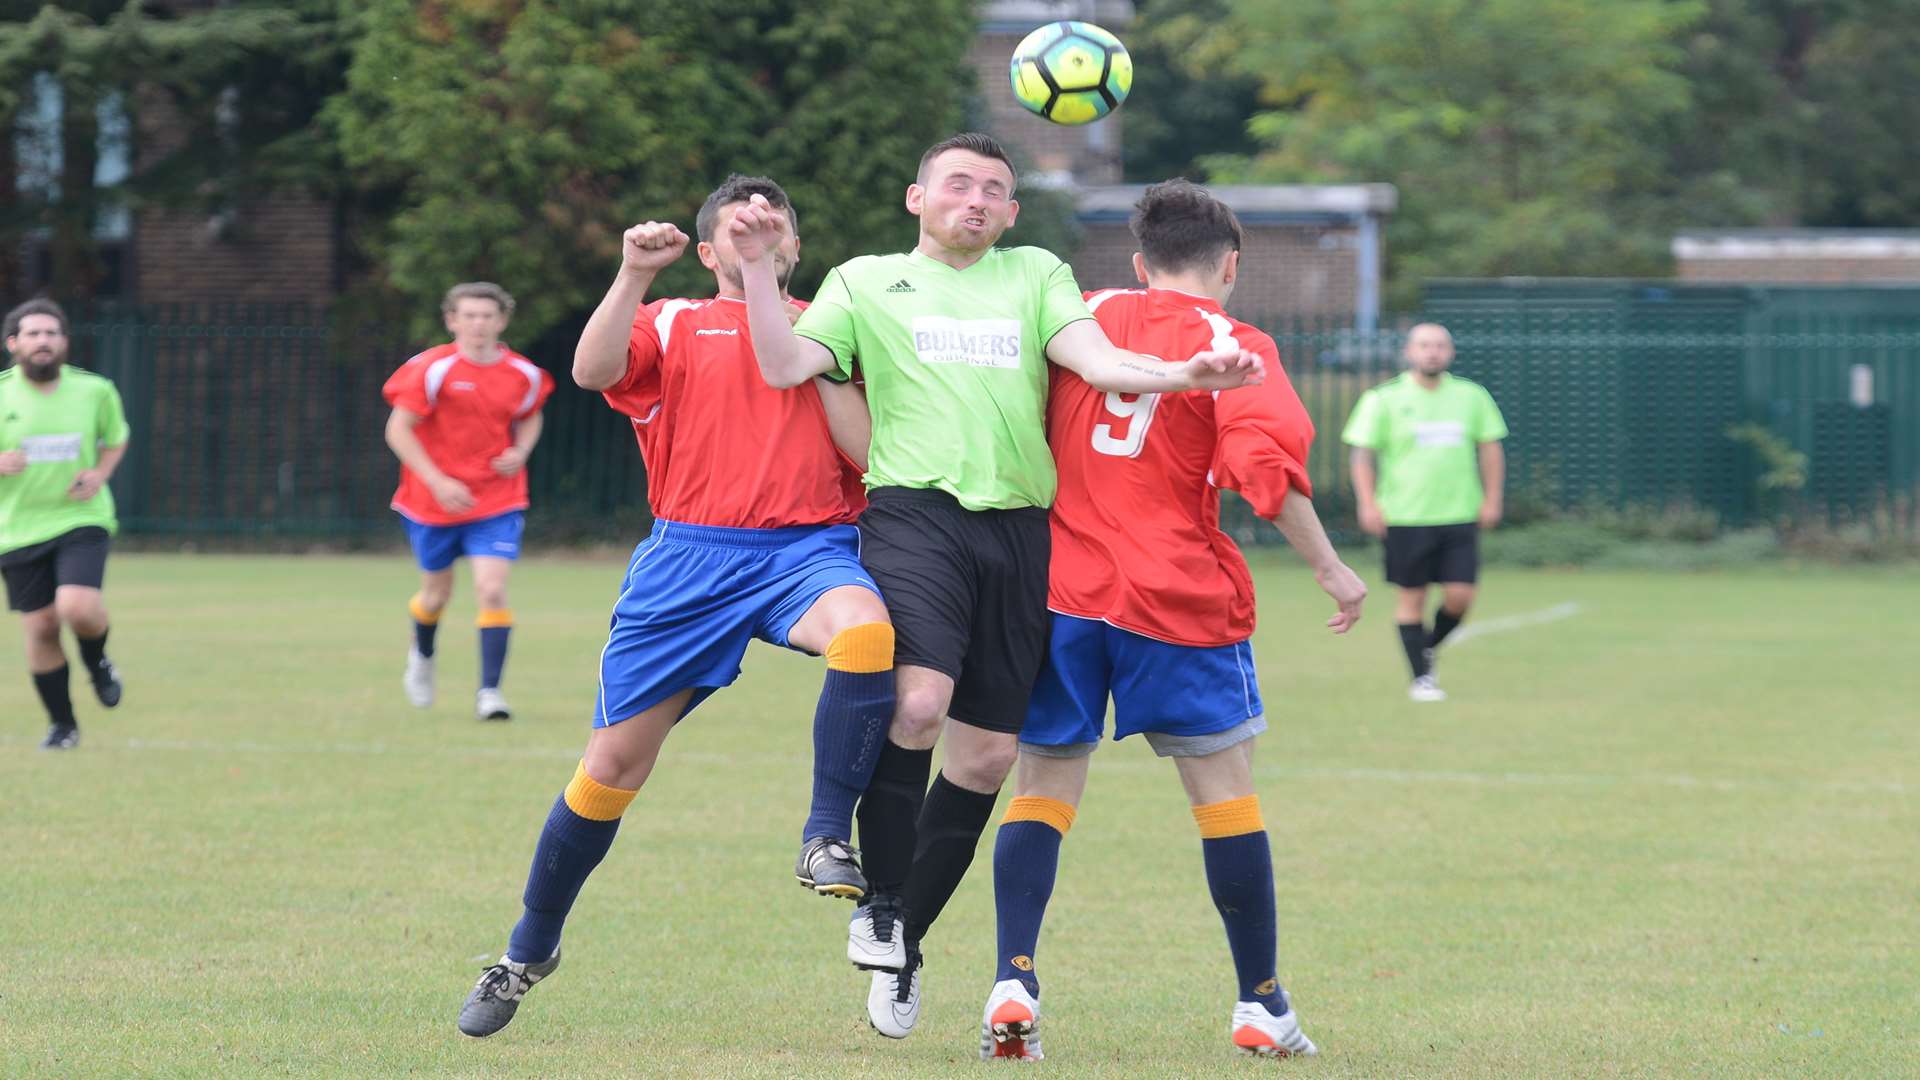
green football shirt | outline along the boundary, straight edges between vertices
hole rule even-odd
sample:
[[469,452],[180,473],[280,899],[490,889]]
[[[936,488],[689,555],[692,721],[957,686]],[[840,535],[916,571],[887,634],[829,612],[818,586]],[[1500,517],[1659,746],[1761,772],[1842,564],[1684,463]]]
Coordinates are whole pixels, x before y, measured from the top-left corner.
[[943,489],[970,510],[1051,506],[1057,477],[1044,430],[1049,371],[1044,346],[1065,325],[1091,316],[1069,266],[1042,248],[994,249],[962,271],[918,252],[855,258],[832,270],[794,328],[797,333],[831,349],[845,378],[859,365],[873,422],[867,486]]
[[67,365],[51,392],[43,392],[16,367],[0,372],[0,452],[24,449],[29,464],[21,474],[0,476],[0,553],[47,541],[79,527],[94,526],[116,531],[115,504],[110,490],[104,484],[92,498],[80,503],[66,496],[77,474],[98,464],[100,448],[122,446],[130,436],[120,397],[110,379]]
[[1357,403],[1341,437],[1345,443],[1374,451],[1377,462],[1377,502],[1388,525],[1415,526],[1469,523],[1477,519],[1483,496],[1477,453],[1478,444],[1503,440],[1509,432],[1491,395],[1477,383],[1444,373],[1435,389],[1427,390],[1408,372],[1365,392]]

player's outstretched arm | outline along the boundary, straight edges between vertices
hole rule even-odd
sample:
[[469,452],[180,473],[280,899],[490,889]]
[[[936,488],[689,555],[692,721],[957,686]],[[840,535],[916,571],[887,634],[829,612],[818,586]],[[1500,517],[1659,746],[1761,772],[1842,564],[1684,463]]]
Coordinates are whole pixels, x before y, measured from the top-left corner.
[[1264,363],[1256,353],[1238,348],[1202,352],[1183,362],[1169,362],[1116,347],[1096,320],[1082,318],[1060,329],[1046,345],[1047,359],[1074,372],[1098,390],[1123,393],[1160,393],[1190,390],[1222,390],[1257,384],[1264,380]]
[[622,236],[622,263],[611,286],[592,315],[577,344],[572,373],[576,384],[589,391],[603,391],[617,384],[626,375],[629,340],[638,309],[657,274],[684,253],[690,239],[673,224],[651,221],[631,227]]
[[764,379],[774,388],[790,388],[838,367],[831,349],[794,333],[776,275],[773,254],[783,240],[789,224],[785,213],[772,208],[764,197],[756,194],[736,212],[727,227],[739,258],[755,354]]
[[1344,634],[1359,621],[1367,589],[1356,573],[1341,560],[1329,540],[1310,498],[1296,489],[1286,495],[1273,522],[1293,549],[1306,560],[1313,572],[1317,583],[1336,604],[1338,610],[1326,623],[1337,634]]

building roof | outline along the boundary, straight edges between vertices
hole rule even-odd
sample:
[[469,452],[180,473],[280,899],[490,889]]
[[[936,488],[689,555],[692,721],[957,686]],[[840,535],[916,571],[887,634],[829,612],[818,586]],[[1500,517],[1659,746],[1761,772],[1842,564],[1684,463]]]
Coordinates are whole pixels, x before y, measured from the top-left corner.
[[1130,26],[1135,16],[1135,5],[1129,0],[990,0],[979,7],[978,14],[982,29],[991,32],[1025,32],[1047,23],[1059,20],[1078,20],[1091,22],[1113,30]]
[[[1338,185],[1208,185],[1207,190],[1227,204],[1246,223],[1317,220],[1345,220],[1363,216],[1385,216],[1397,208],[1397,188],[1386,183]],[[1147,185],[1082,186],[1076,193],[1077,215],[1082,221],[1128,217]]]
[[1671,253],[1678,260],[1893,259],[1920,259],[1920,229],[1787,229],[1746,229],[1692,230],[1676,234],[1671,243]]

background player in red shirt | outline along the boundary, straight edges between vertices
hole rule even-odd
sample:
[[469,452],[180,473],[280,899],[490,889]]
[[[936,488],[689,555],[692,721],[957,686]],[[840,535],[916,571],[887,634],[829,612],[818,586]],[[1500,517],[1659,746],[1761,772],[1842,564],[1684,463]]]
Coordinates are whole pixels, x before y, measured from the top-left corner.
[[[855,518],[864,503],[855,474],[836,446],[827,402],[847,424],[846,441],[864,458],[866,412],[855,388],[806,384],[775,390],[762,379],[750,336],[739,263],[726,225],[756,194],[797,222],[787,195],[771,179],[733,176],[708,197],[697,218],[698,256],[715,275],[716,297],[641,302],[655,275],[682,254],[689,239],[671,224],[649,222],[627,230],[620,272],[581,336],[574,365],[575,380],[630,418],[646,464],[654,527],[632,556],[602,656],[592,732],[573,780],[554,804],[539,840],[524,896],[524,912],[499,963],[487,968],[462,1009],[458,1026],[469,1036],[487,1036],[508,1023],[526,989],[557,967],[562,926],[581,885],[609,849],[623,813],[649,775],[672,727],[714,691],[733,682],[750,641],[760,640],[826,657],[828,669],[814,718],[815,762],[813,802],[795,875],[821,894],[862,899],[868,886],[849,846],[854,805],[871,778],[894,708],[894,632],[876,586],[860,562]],[[800,250],[792,227],[775,256],[782,297]]]
[[463,555],[470,561],[478,605],[481,669],[475,714],[485,720],[507,720],[512,714],[500,690],[512,624],[506,591],[512,562],[518,558],[528,498],[525,464],[542,432],[542,408],[554,385],[551,376],[499,340],[513,312],[514,299],[496,283],[476,282],[453,286],[442,301],[443,318],[454,340],[413,357],[388,379],[382,392],[393,410],[385,429],[386,440],[403,466],[392,506],[402,517],[424,578],[410,605],[415,631],[403,683],[410,702],[423,708],[433,703],[435,684],[434,656],[437,624],[452,592],[452,563]]
[[1254,627],[1254,597],[1247,563],[1218,525],[1220,487],[1236,490],[1304,556],[1338,610],[1326,625],[1343,634],[1358,620],[1366,588],[1331,548],[1312,505],[1306,467],[1314,427],[1281,368],[1273,339],[1221,311],[1237,276],[1242,231],[1230,209],[1199,187],[1179,179],[1148,188],[1133,214],[1136,272],[1149,288],[1091,293],[1088,306],[1119,347],[1172,360],[1220,348],[1243,348],[1263,356],[1268,376],[1263,385],[1212,394],[1124,395],[1099,391],[1064,369],[1055,368],[1047,419],[1061,484],[1051,512],[1050,647],[1020,739],[1019,780],[995,846],[994,865],[1000,967],[983,1015],[982,1057],[1038,1057],[1039,985],[1032,960],[1063,837],[1072,822],[1112,696],[1116,739],[1141,732],[1159,755],[1173,758],[1201,831],[1209,886],[1226,929],[1239,983],[1231,1039],[1244,1051],[1281,1055],[1314,1053],[1277,982],[1275,900],[1270,854],[1250,771],[1252,739],[1266,728],[1249,639]]

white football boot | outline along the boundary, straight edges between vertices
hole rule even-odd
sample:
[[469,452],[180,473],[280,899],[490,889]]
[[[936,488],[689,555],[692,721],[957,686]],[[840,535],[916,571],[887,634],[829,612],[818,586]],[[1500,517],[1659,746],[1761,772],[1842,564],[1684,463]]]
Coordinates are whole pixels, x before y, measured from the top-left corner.
[[900,971],[906,965],[908,952],[904,938],[904,925],[897,898],[883,894],[876,894],[856,908],[850,921],[847,953],[849,961],[857,967],[866,970]]
[[431,707],[435,698],[435,659],[424,656],[410,646],[403,682],[406,697],[412,705],[421,708]]
[[504,721],[511,719],[511,710],[500,690],[492,687],[483,687],[476,694],[475,714],[479,720]]
[[1297,1017],[1288,1000],[1289,1010],[1281,1016],[1275,1017],[1259,1002],[1239,1001],[1235,1006],[1230,1024],[1231,1040],[1241,1054],[1272,1057],[1317,1056],[1318,1048],[1299,1028]]
[[1005,1059],[1033,1061],[1043,1060],[1039,1032],[1039,1004],[1020,980],[1011,979],[997,982],[992,989],[983,1011],[981,1046],[981,1060]]
[[873,972],[867,1004],[868,1022],[881,1035],[894,1039],[903,1039],[910,1035],[920,1016],[921,960],[918,950],[909,948],[905,969],[900,971],[878,970]]

